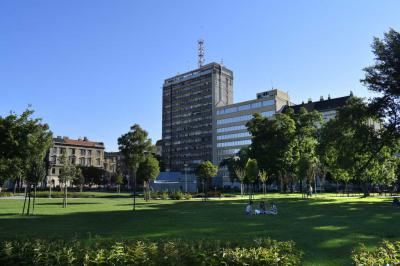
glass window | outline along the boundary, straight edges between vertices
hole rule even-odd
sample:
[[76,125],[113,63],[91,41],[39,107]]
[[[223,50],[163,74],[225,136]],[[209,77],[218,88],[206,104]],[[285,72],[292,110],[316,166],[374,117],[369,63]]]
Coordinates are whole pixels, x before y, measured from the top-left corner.
[[241,111],[245,110],[249,110],[250,108],[250,104],[246,104],[246,105],[239,106],[238,110]]
[[274,105],[275,101],[273,100],[266,100],[262,102],[263,104],[263,106],[269,106]]
[[262,107],[262,103],[260,102],[255,102],[257,103],[252,103],[251,106],[252,109],[258,108]]

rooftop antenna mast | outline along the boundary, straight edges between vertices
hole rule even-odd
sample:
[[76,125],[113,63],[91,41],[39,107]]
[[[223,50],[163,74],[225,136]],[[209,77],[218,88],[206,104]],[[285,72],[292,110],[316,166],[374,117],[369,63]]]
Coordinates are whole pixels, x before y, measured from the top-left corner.
[[204,64],[204,41],[203,39],[199,39],[198,42],[198,67],[201,68]]

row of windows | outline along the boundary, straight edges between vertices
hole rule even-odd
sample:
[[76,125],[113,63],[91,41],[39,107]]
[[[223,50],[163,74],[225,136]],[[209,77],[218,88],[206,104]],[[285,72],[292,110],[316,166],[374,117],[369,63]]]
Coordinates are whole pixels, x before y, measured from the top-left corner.
[[219,128],[217,129],[217,133],[222,133],[234,131],[247,129],[245,125],[240,125],[236,126],[232,126],[230,127]]
[[225,108],[217,110],[217,115],[227,114],[241,111],[259,108],[267,106],[270,106],[275,104],[275,101],[273,100],[264,100],[266,101],[252,103],[250,104],[242,105],[234,107]]
[[[79,164],[83,166],[91,166],[92,164],[92,159],[90,158],[81,157],[80,159],[79,157]],[[55,164],[61,164],[61,158],[57,158],[56,156],[52,156],[52,157],[51,161]],[[71,164],[75,165],[76,163],[76,159],[74,156],[70,156],[68,159]],[[99,167],[100,166],[101,162],[100,158],[98,158],[96,159],[96,163]]]
[[242,133],[237,133],[222,135],[217,136],[217,140],[222,140],[236,138],[249,137],[251,136],[249,132],[240,132]]
[[221,149],[217,151],[217,155],[232,155],[236,154],[241,150],[239,149]]
[[251,140],[249,139],[245,140],[233,141],[227,142],[217,143],[217,147],[229,147],[234,146],[249,145],[251,144]]
[[[53,148],[53,154],[57,154],[58,150],[60,154],[65,154],[67,150],[66,148],[58,147],[60,148],[54,147]],[[81,156],[87,156],[85,155],[91,156],[92,154],[92,150],[80,149],[79,148],[79,152]],[[69,148],[69,154],[75,155],[76,153],[76,149],[74,148]],[[99,150],[97,150],[97,156],[100,157],[101,155],[101,151]]]
[[[248,115],[244,115],[235,117],[227,118],[219,120],[217,120],[217,125],[219,125],[231,123],[238,122],[247,121],[251,119],[253,115],[249,114]],[[262,112],[261,115],[265,117],[270,117],[274,115],[276,113],[273,111],[265,111],[267,112]]]

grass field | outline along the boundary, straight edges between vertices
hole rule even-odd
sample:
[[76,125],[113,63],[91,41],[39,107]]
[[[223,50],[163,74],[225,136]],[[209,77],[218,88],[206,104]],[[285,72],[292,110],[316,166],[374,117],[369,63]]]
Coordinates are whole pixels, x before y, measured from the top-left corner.
[[400,209],[392,207],[390,199],[376,198],[341,198],[325,195],[321,195],[311,199],[303,199],[299,196],[274,194],[267,196],[268,202],[272,200],[277,203],[279,211],[278,216],[244,216],[245,198],[235,198],[217,199],[204,203],[197,200],[186,201],[156,200],[147,203],[139,200],[136,212],[132,212],[131,200],[126,198],[104,198],[70,199],[68,209],[61,208],[61,199],[38,199],[34,217],[24,217],[19,215],[23,201],[16,199],[0,199],[0,239],[37,236],[42,238],[53,237],[71,238],[76,237],[83,239],[96,236],[104,238],[144,238],[154,240],[159,238],[218,239],[237,242],[262,237],[270,237],[277,240],[294,240],[299,248],[305,252],[305,265],[347,265],[351,263],[350,259],[351,251],[361,242],[371,247],[376,245],[383,239],[400,240]]

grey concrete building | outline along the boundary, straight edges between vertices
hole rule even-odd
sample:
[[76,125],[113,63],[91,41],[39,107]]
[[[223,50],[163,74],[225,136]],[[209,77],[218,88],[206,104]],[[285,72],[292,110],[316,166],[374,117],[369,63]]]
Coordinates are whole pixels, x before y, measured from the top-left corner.
[[[278,89],[268,91],[258,93],[256,99],[250,100],[228,105],[223,107],[218,107],[216,111],[216,125],[214,135],[216,145],[214,147],[214,164],[218,166],[223,159],[234,156],[241,148],[246,147],[251,144],[251,136],[246,127],[246,123],[253,117],[253,114],[258,113],[266,117],[272,117],[286,106],[290,105],[290,100],[288,94]],[[217,181],[219,186],[230,186],[231,184],[228,170],[223,166],[219,171],[219,181]]]
[[186,167],[188,172],[192,172],[201,161],[208,160],[213,161],[213,147],[215,144],[215,138],[213,138],[213,133],[216,126],[215,119],[217,107],[225,106],[233,103],[233,72],[222,65],[217,63],[210,63],[198,69],[166,79],[163,85],[162,128],[162,160],[165,165],[166,171],[178,171],[183,172]]

